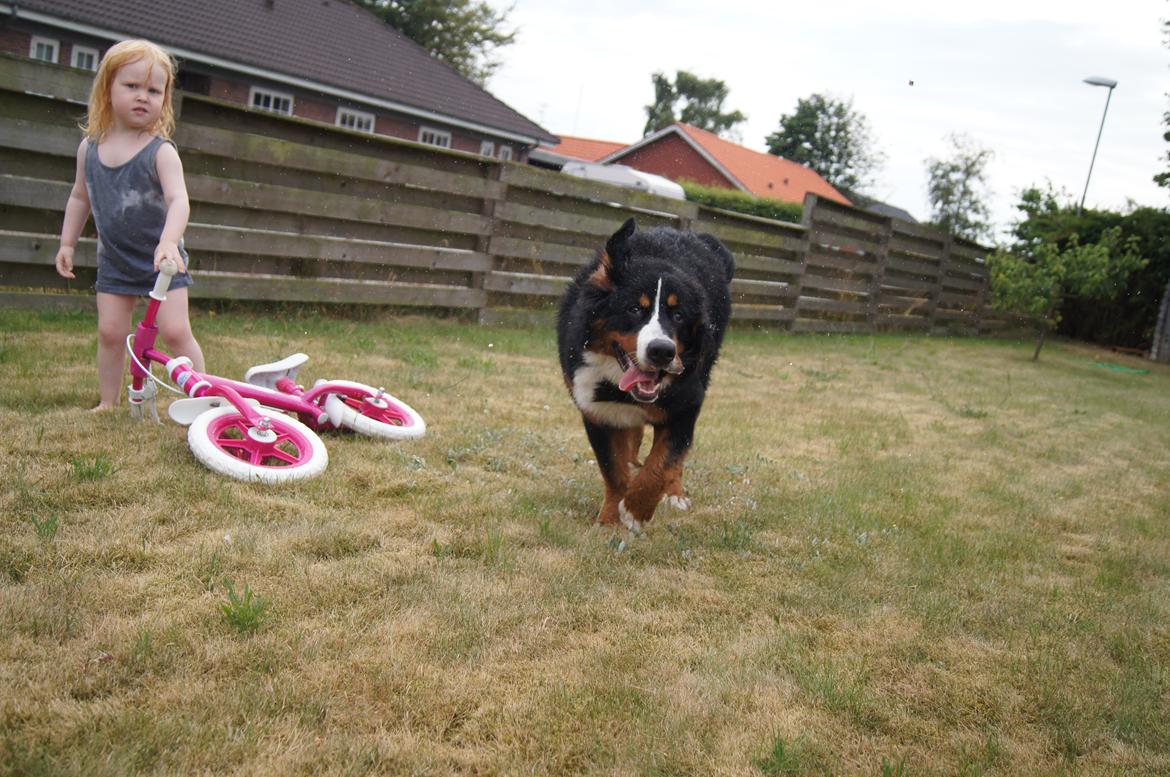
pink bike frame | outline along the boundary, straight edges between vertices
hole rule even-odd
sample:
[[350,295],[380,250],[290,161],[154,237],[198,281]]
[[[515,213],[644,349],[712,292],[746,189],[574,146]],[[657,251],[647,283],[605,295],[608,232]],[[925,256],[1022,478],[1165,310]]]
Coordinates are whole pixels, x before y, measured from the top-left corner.
[[275,383],[279,391],[195,371],[186,357],[174,358],[155,348],[158,332],[156,318],[173,274],[162,271],[159,275],[154,288],[150,293],[146,311],[134,334],[130,400],[132,404],[141,404],[142,398],[135,398],[144,389],[151,363],[163,364],[172,382],[192,398],[214,396],[225,398],[254,426],[259,426],[264,414],[245,399],[254,399],[267,406],[297,414],[302,422],[315,429],[330,425],[329,417],[320,404],[326,395],[339,392],[339,387],[330,382],[321,382],[307,391],[285,376]]

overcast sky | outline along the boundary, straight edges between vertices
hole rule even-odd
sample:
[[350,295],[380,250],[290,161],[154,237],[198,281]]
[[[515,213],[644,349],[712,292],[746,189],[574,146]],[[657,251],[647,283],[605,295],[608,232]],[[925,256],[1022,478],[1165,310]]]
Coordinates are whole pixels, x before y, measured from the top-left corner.
[[[798,99],[818,92],[848,100],[867,117],[879,151],[887,157],[869,193],[928,219],[925,159],[947,155],[946,135],[961,132],[996,155],[988,169],[993,218],[1001,229],[1014,219],[1020,189],[1047,181],[1080,201],[1108,90],[1081,83],[1086,76],[1099,75],[1116,80],[1085,204],[1123,210],[1128,200],[1159,207],[1170,205],[1170,191],[1154,186],[1151,175],[1167,168],[1163,115],[1170,107],[1170,50],[1165,46],[1161,21],[1170,17],[1167,0],[982,0],[958,4],[933,0],[826,0],[810,3],[691,0],[672,2],[625,0],[516,0],[508,21],[520,29],[517,42],[500,53],[504,63],[487,86],[496,96],[554,133],[633,143],[642,136],[646,106],[653,101],[651,73],[684,71],[724,81],[731,91],[725,108],[742,110],[749,118],[738,129],[740,143],[761,152],[783,113],[792,113]],[[511,0],[489,0],[494,7],[507,8]]]

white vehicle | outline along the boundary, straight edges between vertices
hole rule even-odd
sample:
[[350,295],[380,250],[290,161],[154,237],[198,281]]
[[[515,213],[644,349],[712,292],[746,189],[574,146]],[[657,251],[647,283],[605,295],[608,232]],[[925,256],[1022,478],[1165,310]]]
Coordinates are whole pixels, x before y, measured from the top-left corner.
[[678,184],[662,176],[637,170],[624,165],[583,162],[569,162],[564,165],[561,172],[588,180],[603,182],[680,200],[686,200],[683,188]]

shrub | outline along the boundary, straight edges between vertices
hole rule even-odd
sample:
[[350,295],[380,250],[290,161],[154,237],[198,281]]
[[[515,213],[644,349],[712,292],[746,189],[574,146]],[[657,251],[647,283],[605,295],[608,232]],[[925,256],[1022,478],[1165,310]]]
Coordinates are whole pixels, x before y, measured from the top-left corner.
[[733,211],[755,216],[787,222],[800,223],[803,211],[803,205],[784,202],[768,198],[761,198],[736,190],[705,186],[689,181],[679,181],[689,201],[716,208]]

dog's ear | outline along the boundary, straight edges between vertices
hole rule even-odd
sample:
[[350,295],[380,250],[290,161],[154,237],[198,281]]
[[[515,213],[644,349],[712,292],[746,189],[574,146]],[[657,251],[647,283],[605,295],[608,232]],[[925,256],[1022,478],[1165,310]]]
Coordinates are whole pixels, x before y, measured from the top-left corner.
[[735,266],[733,257],[731,253],[721,241],[713,235],[707,233],[703,233],[695,236],[701,241],[714,253],[717,255],[722,263],[726,280],[731,281],[734,275]]
[[616,281],[621,275],[625,268],[630,256],[628,241],[636,230],[635,219],[631,217],[609,238],[601,258],[602,266],[611,280]]

